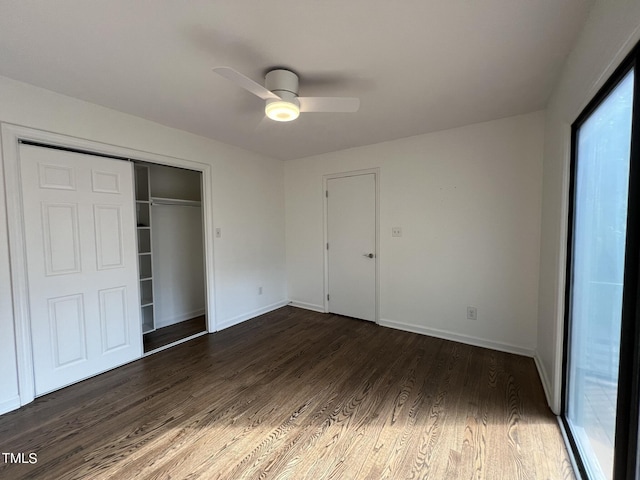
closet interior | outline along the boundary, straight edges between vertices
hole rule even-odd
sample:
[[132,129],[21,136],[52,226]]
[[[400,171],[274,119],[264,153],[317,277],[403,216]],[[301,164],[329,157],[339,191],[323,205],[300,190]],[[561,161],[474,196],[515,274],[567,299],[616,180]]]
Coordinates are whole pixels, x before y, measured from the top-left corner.
[[203,223],[201,203],[201,172],[179,168],[139,162],[134,163],[138,257],[141,318],[145,353],[167,346],[207,331],[206,311],[203,230]]

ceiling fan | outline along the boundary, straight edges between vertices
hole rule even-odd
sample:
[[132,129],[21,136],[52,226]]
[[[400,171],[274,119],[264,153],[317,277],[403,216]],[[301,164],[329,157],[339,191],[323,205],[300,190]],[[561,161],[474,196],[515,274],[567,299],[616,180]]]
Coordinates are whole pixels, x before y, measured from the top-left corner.
[[297,74],[289,70],[278,68],[269,71],[265,77],[265,86],[261,85],[230,67],[213,67],[214,72],[229,80],[253,94],[266,101],[265,108],[265,114],[272,120],[284,122],[295,120],[301,112],[334,112],[343,113],[357,112],[360,105],[360,99],[352,97],[298,97],[299,79]]

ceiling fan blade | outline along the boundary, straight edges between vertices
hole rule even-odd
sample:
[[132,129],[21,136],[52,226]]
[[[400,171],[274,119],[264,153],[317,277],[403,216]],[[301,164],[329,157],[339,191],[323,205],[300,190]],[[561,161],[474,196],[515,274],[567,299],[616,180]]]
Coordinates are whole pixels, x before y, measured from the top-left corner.
[[346,113],[357,112],[360,106],[360,102],[359,98],[351,97],[298,97],[301,112],[323,112]]
[[213,71],[236,84],[242,88],[265,100],[270,99],[279,99],[280,97],[251,79],[229,67],[214,67]]

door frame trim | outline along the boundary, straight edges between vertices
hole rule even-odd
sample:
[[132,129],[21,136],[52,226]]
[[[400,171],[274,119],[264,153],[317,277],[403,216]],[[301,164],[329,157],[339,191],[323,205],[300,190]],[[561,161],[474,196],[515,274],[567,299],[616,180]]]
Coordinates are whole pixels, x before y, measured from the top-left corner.
[[[214,250],[212,188],[212,167],[207,164],[103,143],[7,123],[0,123],[2,146],[2,162],[4,173],[10,255],[9,259],[17,369],[18,373],[18,387],[21,406],[31,402],[35,399],[35,378],[33,368],[32,336],[29,307],[29,291],[27,279],[26,251],[20,170],[19,144],[21,140],[64,148],[82,150],[89,154],[95,154],[195,170],[202,173],[202,198],[205,272],[205,297],[207,317],[207,329],[210,334],[216,331],[215,305],[214,290]],[[140,340],[141,345],[143,340],[141,335]]]
[[380,320],[379,297],[379,280],[380,276],[379,272],[380,266],[379,258],[380,246],[380,220],[379,215],[380,167],[335,173],[323,175],[322,191],[323,215],[323,274],[324,278],[323,289],[323,301],[324,313],[329,313],[329,303],[327,296],[329,289],[329,283],[328,264],[329,260],[328,253],[326,246],[328,242],[328,199],[326,194],[328,187],[328,180],[332,179],[372,174],[374,175],[375,191],[375,321],[378,325]]

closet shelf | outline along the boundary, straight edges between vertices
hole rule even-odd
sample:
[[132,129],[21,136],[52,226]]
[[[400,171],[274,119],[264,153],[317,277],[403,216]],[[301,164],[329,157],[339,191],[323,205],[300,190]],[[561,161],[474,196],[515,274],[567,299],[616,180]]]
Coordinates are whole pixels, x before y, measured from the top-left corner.
[[173,198],[151,197],[151,205],[166,205],[187,206],[200,207],[202,202],[198,201],[188,200]]
[[140,317],[143,334],[151,332],[155,330],[154,310],[152,250],[151,208],[150,181],[150,171],[148,166],[134,163],[135,179],[136,205],[138,263],[140,302]]

